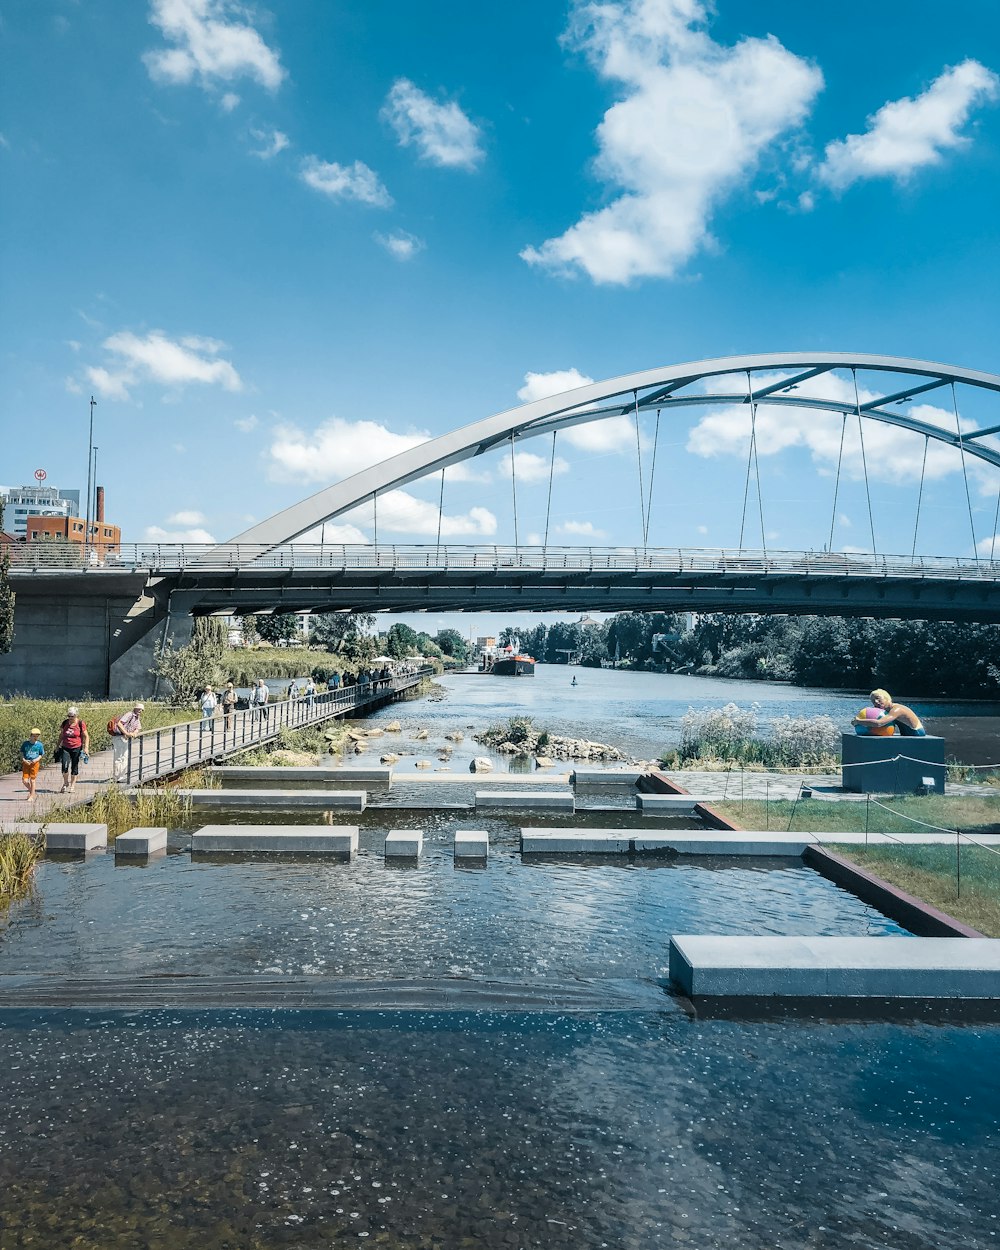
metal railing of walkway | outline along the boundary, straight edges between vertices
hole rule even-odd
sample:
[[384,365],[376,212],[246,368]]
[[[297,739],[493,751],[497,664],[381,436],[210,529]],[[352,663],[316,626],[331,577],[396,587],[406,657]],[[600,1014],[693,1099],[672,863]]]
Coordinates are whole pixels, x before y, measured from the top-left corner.
[[885,577],[1000,581],[1000,559],[802,551],[620,547],[534,547],[439,545],[381,545],[293,544],[277,547],[255,545],[122,544],[119,550],[101,555],[67,550],[65,544],[39,541],[9,545],[12,573],[67,571],[190,573],[232,572],[273,569],[402,573],[475,571],[480,572],[592,573],[642,571],[682,574],[765,575],[815,577]]
[[129,740],[124,769],[116,779],[119,784],[134,786],[179,772],[185,769],[242,751],[275,739],[284,729],[295,730],[321,723],[328,719],[374,708],[394,699],[398,694],[416,687],[435,671],[430,666],[417,669],[414,673],[317,694],[311,700],[306,696],[269,703],[262,709],[256,708],[179,724],[145,732]]

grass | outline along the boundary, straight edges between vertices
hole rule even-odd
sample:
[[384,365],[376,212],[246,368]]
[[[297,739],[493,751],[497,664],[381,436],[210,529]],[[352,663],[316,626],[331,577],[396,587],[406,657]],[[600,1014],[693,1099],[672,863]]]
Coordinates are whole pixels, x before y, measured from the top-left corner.
[[[0,771],[12,771],[18,768],[19,748],[33,726],[42,730],[41,739],[46,748],[45,762],[50,762],[58,737],[59,727],[65,718],[69,700],[45,700],[15,697],[0,700]],[[83,699],[75,703],[89,730],[91,754],[110,748],[111,742],[106,726],[109,719],[130,709],[129,701],[90,701]],[[163,704],[147,702],[142,717],[143,730],[147,730],[198,719],[192,709],[172,708]]]
[[182,798],[172,787],[153,787],[140,790],[133,796],[111,784],[83,808],[55,809],[40,819],[46,824],[90,822],[107,824],[108,838],[112,841],[122,833],[135,827],[160,827],[175,828],[186,824],[191,805],[189,800]]
[[919,832],[923,827],[916,820],[949,831],[959,829],[966,833],[1000,832],[1000,803],[996,797],[929,796],[892,796],[867,802],[863,799],[835,801],[815,799],[766,801],[757,799],[739,800],[739,777],[735,775],[730,779],[730,796],[727,800],[711,803],[714,809],[744,827],[759,830],[778,830],[826,832],[864,832],[867,827],[870,832],[898,833]]
[[11,832],[0,832],[0,908],[26,894],[30,891],[36,865],[44,853],[44,840],[21,833]]

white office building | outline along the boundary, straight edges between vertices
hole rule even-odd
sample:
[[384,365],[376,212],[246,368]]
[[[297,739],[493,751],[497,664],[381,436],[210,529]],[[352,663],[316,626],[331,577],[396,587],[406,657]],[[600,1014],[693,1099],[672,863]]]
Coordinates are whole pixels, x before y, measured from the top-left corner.
[[56,487],[34,486],[13,487],[2,493],[4,508],[3,529],[17,539],[25,539],[28,516],[64,516],[79,515],[80,503],[80,490],[59,491]]

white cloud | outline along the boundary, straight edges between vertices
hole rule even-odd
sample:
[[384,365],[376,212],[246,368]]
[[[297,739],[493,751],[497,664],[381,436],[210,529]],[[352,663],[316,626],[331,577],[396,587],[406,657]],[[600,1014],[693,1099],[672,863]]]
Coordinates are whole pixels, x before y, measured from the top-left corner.
[[229,361],[217,357],[225,345],[217,340],[198,336],[184,336],[175,341],[167,337],[162,331],[154,330],[143,338],[124,330],[104,340],[103,348],[120,361],[112,370],[102,366],[87,367],[85,373],[92,386],[105,398],[124,400],[129,397],[128,386],[151,380],[174,388],[191,383],[217,384],[230,391],[240,391],[243,385],[237,371]]
[[[383,531],[430,536],[437,536],[439,512],[437,504],[418,499],[403,490],[394,490],[378,497],[378,527],[380,535]],[[441,514],[440,531],[442,538],[465,536],[493,536],[497,530],[496,516],[483,506],[473,506],[467,513],[455,515]],[[370,507],[366,510],[374,523],[374,514]]]
[[278,54],[267,45],[255,27],[245,21],[246,8],[229,0],[151,0],[150,23],[159,29],[170,46],[146,53],[143,58],[152,79],[172,83],[187,83],[196,81],[207,88],[246,76],[271,90],[277,89],[285,76]]
[[206,517],[200,511],[178,511],[167,518],[167,524],[182,527],[193,527],[205,525]]
[[555,533],[559,535],[600,539],[607,537],[606,532],[595,527],[592,522],[567,521],[555,527]]
[[618,196],[601,209],[585,214],[562,235],[521,251],[523,260],[561,273],[585,272],[594,282],[626,284],[640,277],[670,277],[697,252],[712,245],[708,221],[719,202],[754,171],[763,152],[802,124],[823,81],[819,69],[788,51],[775,37],[743,39],[730,49],[713,41],[703,28],[709,10],[705,0],[625,0],[621,3],[579,3],[569,38],[587,52],[600,77],[624,84],[625,96],[608,110],[598,128],[595,171],[604,183],[619,190]]
[[144,540],[165,543],[180,543],[213,544],[217,541],[210,532],[202,528],[194,528],[178,530],[168,530],[158,526],[147,526],[143,533]]
[[240,105],[240,96],[232,92],[227,92],[221,98],[219,102],[220,106],[225,113],[231,113]]
[[252,414],[243,418],[237,418],[233,421],[236,428],[243,433],[250,433],[259,426],[259,420],[256,415]]
[[[634,454],[636,442],[635,424],[631,417],[617,416],[602,419],[568,428],[560,432],[559,438],[580,450],[596,454],[617,453]],[[643,445],[648,441],[643,437]]]
[[594,379],[580,373],[575,367],[565,370],[557,370],[544,373],[529,372],[524,375],[524,384],[517,392],[518,399],[525,403],[547,398],[593,383]]
[[[551,457],[524,451],[514,451],[514,470],[518,482],[528,484],[549,481],[550,471],[554,477],[567,473],[570,465],[561,457],[556,456],[553,462]],[[511,457],[509,450],[503,455],[502,476],[509,481],[511,472]]]
[[379,207],[387,207],[393,203],[392,198],[376,173],[361,161],[356,161],[349,166],[331,162],[325,162],[314,156],[304,158],[300,168],[300,178],[309,186],[333,199],[353,200]]
[[[321,542],[352,545],[370,543],[370,538],[365,533],[354,525],[331,521],[324,525],[318,526],[297,538],[294,542],[304,544]],[[254,518],[248,518],[251,523]]]
[[1000,534],[996,534],[982,539],[977,544],[977,548],[978,554],[989,559],[1000,559]]
[[797,201],[799,209],[803,212],[811,212],[815,207],[815,196],[812,192],[807,190],[801,193]]
[[[761,404],[757,406],[756,425],[757,452],[760,457],[772,456],[790,448],[806,448],[821,471],[837,469],[842,427],[844,431],[842,473],[853,480],[862,480],[866,460],[869,479],[897,483],[919,481],[925,443],[920,435],[870,418],[863,418],[865,456],[863,461],[857,418],[849,412],[845,428],[842,415],[807,408]],[[730,404],[711,410],[691,428],[686,450],[705,459],[727,455],[746,458],[750,433],[750,410],[746,404]],[[831,400],[853,409],[855,400],[851,377],[828,373],[808,381],[809,396]],[[932,438],[928,446],[925,475],[927,480],[938,480],[962,469],[959,451]],[[919,402],[908,407],[907,416],[951,432],[955,430],[954,412]],[[732,391],[733,378],[722,377],[706,380],[708,393]],[[755,375],[754,382],[758,388],[780,380],[780,375]],[[859,386],[859,400],[863,404],[882,395]],[[963,420],[962,429],[972,429],[972,423]]]
[[426,246],[422,240],[404,231],[397,231],[387,235],[376,232],[373,237],[377,243],[396,259],[402,261],[410,260]]
[[1000,96],[1000,78],[977,61],[969,59],[943,72],[922,95],[887,102],[870,118],[867,131],[829,144],[817,172],[820,179],[836,190],[841,190],[862,179],[885,177],[904,180],[917,169],[941,163],[943,153],[968,142],[962,131],[974,108]]
[[473,169],[485,155],[480,143],[481,131],[454,101],[439,104],[407,79],[401,78],[395,82],[389,92],[381,115],[393,128],[401,145],[416,147],[422,159],[436,166]]
[[707,526],[703,525],[698,525],[696,528],[698,534],[703,535],[707,535],[709,531]]
[[262,146],[252,150],[251,154],[263,160],[271,159],[290,146],[290,141],[287,135],[275,128],[269,131],[251,128],[250,136]]

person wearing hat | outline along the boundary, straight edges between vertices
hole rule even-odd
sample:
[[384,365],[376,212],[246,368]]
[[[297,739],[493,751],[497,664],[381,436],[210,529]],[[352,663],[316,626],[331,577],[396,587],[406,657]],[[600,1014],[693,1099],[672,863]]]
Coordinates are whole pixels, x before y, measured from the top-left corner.
[[136,702],[131,711],[116,719],[112,736],[113,760],[113,779],[118,782],[126,772],[129,753],[129,741],[142,733],[141,714],[144,710],[144,704]]
[[61,792],[73,792],[77,781],[81,757],[89,758],[89,733],[86,723],[80,718],[77,706],[70,706],[67,711],[67,715],[60,727],[56,756],[61,764],[62,774],[62,783]]
[[28,800],[33,801],[36,796],[36,783],[45,749],[40,739],[41,732],[40,728],[31,728],[29,739],[21,743],[20,754],[22,774],[22,781],[28,792]]

